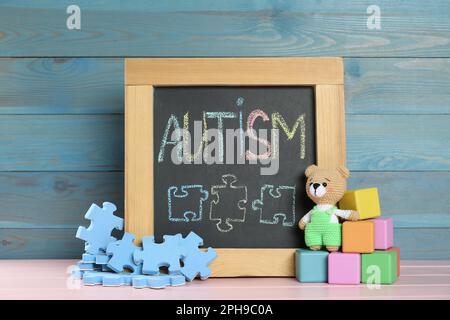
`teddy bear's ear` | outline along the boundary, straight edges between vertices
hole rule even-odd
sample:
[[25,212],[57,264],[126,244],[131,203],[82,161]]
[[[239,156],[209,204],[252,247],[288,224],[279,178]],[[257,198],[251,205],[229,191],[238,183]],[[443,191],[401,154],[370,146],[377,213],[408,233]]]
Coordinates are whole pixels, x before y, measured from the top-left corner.
[[337,168],[338,172],[345,178],[348,178],[350,176],[350,172],[349,171],[346,167],[342,166],[341,166]]
[[310,176],[314,171],[318,169],[319,168],[315,165],[311,165],[307,167],[305,171],[305,173],[306,177],[310,177]]

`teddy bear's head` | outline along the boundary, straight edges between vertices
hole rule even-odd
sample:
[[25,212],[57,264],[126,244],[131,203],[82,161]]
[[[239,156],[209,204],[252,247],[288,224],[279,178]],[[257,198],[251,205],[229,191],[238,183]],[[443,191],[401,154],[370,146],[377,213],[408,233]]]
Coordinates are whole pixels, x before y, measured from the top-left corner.
[[325,168],[321,168],[315,165],[311,165],[304,171],[307,178],[306,185],[306,191],[310,199],[314,201],[317,204],[336,204],[343,196],[346,190],[347,184],[347,179],[349,176],[349,170],[344,167],[338,167],[334,169]]

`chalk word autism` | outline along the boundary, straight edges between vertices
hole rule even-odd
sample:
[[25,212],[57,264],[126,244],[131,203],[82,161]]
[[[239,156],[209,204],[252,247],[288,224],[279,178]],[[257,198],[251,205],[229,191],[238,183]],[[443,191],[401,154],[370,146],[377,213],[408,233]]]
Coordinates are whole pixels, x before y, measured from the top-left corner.
[[[299,161],[306,158],[306,131],[305,114],[300,114],[296,119],[292,127],[289,127],[282,115],[278,112],[272,113],[270,117],[267,113],[260,109],[255,109],[248,114],[245,128],[243,118],[243,111],[233,112],[202,112],[202,121],[193,121],[193,136],[190,130],[190,112],[185,112],[181,126],[179,116],[172,114],[168,117],[160,144],[157,161],[162,164],[167,158],[166,154],[170,151],[170,158],[173,164],[179,165],[184,164],[259,164],[266,167],[261,167],[261,175],[274,175],[278,173],[280,156],[279,152],[280,136],[282,130],[286,139],[284,143],[289,143],[298,133],[300,142],[299,149]],[[258,118],[264,122],[271,123],[272,129],[263,128],[256,130],[254,125]],[[207,124],[211,122],[215,122],[214,128],[209,128]],[[233,120],[238,127],[229,128]],[[227,128],[223,125],[227,120]],[[236,144],[238,152],[235,156]]]

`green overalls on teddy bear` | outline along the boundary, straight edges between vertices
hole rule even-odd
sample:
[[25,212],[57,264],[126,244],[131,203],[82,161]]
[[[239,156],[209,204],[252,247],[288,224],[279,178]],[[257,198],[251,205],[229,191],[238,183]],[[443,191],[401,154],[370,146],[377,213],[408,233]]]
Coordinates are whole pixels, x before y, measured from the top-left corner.
[[305,232],[305,242],[308,247],[315,246],[334,246],[338,247],[341,246],[341,224],[331,222],[331,217],[337,209],[335,206],[327,210],[320,210],[316,205],[312,210],[310,216],[310,222],[306,225]]

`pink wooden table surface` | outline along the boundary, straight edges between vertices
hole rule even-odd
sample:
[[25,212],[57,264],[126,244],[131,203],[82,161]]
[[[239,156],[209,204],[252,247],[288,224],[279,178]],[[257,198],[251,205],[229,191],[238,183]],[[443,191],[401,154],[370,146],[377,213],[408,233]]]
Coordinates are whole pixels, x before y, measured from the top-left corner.
[[450,261],[402,261],[401,270],[402,275],[395,284],[382,286],[378,289],[371,289],[364,285],[301,284],[292,278],[212,278],[205,281],[197,280],[180,287],[169,287],[161,290],[147,289],[135,289],[131,287],[121,287],[79,286],[79,282],[72,280],[67,273],[71,265],[75,265],[76,260],[0,260],[0,299],[164,299],[180,299],[184,300],[199,299],[253,299],[258,300],[275,299],[450,299]]

